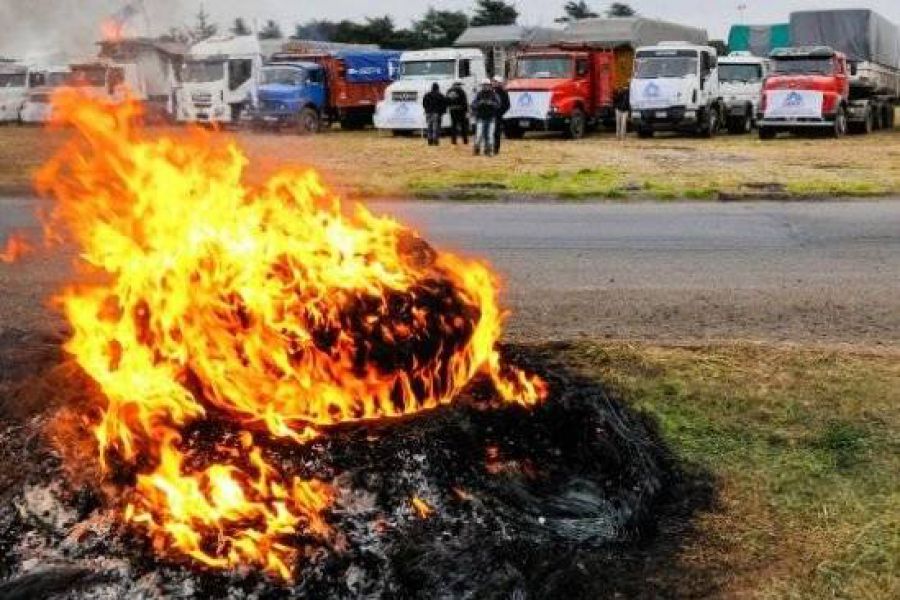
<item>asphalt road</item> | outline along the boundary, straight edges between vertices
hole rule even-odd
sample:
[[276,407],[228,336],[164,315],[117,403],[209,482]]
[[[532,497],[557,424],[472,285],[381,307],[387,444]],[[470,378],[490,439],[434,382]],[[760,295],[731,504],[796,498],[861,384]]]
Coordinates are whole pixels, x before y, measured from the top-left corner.
[[[509,337],[516,340],[572,339],[584,336],[666,341],[757,340],[894,346],[900,343],[900,201],[855,202],[805,203],[481,204],[393,202],[373,204],[374,211],[391,214],[412,225],[436,246],[487,259],[504,278],[504,303],[510,308]],[[0,265],[0,326],[53,323],[42,303],[67,270],[61,257],[38,257],[16,266]],[[0,199],[0,244],[11,228],[34,227],[31,200]]]

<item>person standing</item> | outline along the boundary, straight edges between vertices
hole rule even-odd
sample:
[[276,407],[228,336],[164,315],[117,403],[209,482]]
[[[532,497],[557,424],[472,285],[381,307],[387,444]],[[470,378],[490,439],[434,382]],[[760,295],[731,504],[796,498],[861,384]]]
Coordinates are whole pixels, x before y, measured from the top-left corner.
[[623,141],[626,139],[627,135],[628,122],[630,117],[630,88],[619,88],[614,95],[614,105],[616,121],[616,135],[618,140]]
[[494,152],[496,124],[500,108],[500,101],[491,84],[491,80],[485,79],[481,84],[480,88],[472,104],[472,112],[476,119],[476,136],[474,146],[474,155],[480,155],[483,149],[486,156],[492,156]]
[[439,84],[435,82],[432,86],[431,91],[426,94],[423,99],[423,106],[426,117],[426,129],[428,142],[429,146],[438,146],[440,141],[443,117],[447,110],[447,99],[441,92]]
[[451,121],[451,141],[453,145],[457,145],[457,139],[460,134],[464,145],[468,145],[469,141],[469,121],[468,116],[469,104],[467,96],[461,82],[455,82],[446,95]]
[[504,129],[504,117],[509,111],[511,107],[510,97],[505,88],[503,78],[499,76],[494,76],[492,86],[494,91],[498,98],[500,105],[494,135],[494,154],[499,154],[501,145],[501,140]]

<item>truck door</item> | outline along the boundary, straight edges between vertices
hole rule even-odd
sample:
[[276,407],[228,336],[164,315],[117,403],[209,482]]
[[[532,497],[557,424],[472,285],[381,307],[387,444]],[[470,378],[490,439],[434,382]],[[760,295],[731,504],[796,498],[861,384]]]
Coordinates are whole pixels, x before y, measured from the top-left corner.
[[327,107],[327,92],[324,69],[321,66],[308,71],[306,84],[309,99],[322,113]]

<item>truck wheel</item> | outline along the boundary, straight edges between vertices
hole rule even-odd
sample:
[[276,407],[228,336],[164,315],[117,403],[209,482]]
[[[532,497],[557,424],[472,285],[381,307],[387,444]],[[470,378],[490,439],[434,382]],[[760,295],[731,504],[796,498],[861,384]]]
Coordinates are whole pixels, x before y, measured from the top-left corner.
[[575,108],[572,113],[569,125],[565,133],[567,138],[575,140],[583,138],[586,131],[587,122],[585,114],[580,108]]
[[307,135],[319,133],[320,128],[320,121],[318,113],[314,110],[310,108],[303,108],[300,112],[297,118],[297,133],[301,135]]
[[713,138],[716,134],[718,126],[717,111],[710,107],[705,113],[705,123],[701,125],[700,132],[701,137],[706,138]]
[[506,124],[504,130],[504,134],[508,139],[519,140],[524,138],[525,132],[522,128],[515,124]]
[[767,127],[762,127],[762,126],[758,128],[759,139],[764,140],[773,140],[776,136],[776,132],[774,129]]
[[654,130],[651,128],[640,126],[637,131],[637,134],[640,139],[648,139],[653,138],[654,134]]
[[839,107],[836,113],[833,128],[831,133],[833,138],[841,138],[847,133],[848,127],[846,114],[843,107]]
[[745,115],[740,117],[731,117],[728,122],[728,132],[731,134],[745,134],[750,133],[752,126],[752,122],[749,116]]

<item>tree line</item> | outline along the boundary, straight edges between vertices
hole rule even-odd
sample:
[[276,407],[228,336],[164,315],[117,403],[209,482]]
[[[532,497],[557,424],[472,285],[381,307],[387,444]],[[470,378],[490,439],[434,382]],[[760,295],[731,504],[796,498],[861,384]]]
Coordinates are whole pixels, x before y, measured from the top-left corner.
[[[476,0],[471,16],[463,11],[450,11],[431,8],[407,28],[398,28],[391,16],[369,17],[360,21],[344,20],[336,21],[315,19],[297,25],[289,37],[296,39],[351,44],[377,45],[386,48],[408,50],[451,45],[470,26],[513,25],[518,21],[519,13],[515,5],[504,0]],[[171,29],[162,39],[193,43],[215,36],[221,31],[202,5],[193,25]],[[562,8],[562,14],[556,21],[560,23],[601,16],[584,0],[566,2]],[[610,18],[636,16],[636,12],[629,4],[616,2],[608,5],[602,14]],[[282,39],[286,37],[279,24],[269,19],[258,31],[259,39]],[[237,35],[249,35],[253,32],[244,18],[237,18],[225,31]]]

